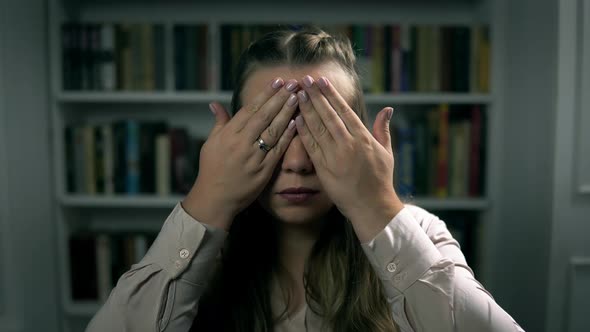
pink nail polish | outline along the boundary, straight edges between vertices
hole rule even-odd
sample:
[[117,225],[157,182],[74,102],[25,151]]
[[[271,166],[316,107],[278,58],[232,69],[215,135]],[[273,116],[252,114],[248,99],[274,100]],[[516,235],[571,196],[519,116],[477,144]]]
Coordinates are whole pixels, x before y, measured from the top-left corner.
[[295,81],[289,81],[286,86],[286,90],[291,92],[295,90],[298,85],[299,84]]
[[297,96],[295,94],[291,94],[287,101],[287,105],[290,106],[294,106],[297,102]]
[[304,102],[308,101],[308,96],[306,92],[302,90],[298,92],[298,96],[300,101]]
[[280,78],[278,78],[274,80],[272,84],[272,87],[276,89],[280,87],[284,84],[284,81]]
[[304,84],[308,87],[312,87],[313,83],[313,78],[311,76],[307,75],[303,78],[303,80]]
[[288,129],[291,130],[295,127],[295,120],[291,119],[288,125]]
[[295,120],[298,127],[303,127],[304,123],[304,121],[301,115],[298,115]]
[[322,77],[318,80],[318,84],[323,88],[326,88],[328,86],[328,82],[327,78],[323,77]]

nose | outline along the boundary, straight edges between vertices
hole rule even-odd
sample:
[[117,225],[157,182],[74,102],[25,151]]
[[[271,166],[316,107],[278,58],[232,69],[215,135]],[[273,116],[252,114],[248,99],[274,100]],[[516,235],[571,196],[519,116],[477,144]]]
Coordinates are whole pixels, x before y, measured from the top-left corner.
[[309,156],[306,151],[300,137],[297,134],[292,140],[285,153],[283,157],[282,164],[281,166],[283,171],[288,172],[292,172],[302,174],[308,174],[314,172],[314,167]]

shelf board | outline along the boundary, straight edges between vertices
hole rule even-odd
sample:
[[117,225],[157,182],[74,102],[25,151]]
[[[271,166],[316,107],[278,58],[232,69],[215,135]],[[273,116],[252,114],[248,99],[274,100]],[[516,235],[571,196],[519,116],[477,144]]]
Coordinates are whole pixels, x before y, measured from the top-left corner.
[[[65,195],[61,200],[61,204],[67,207],[92,208],[172,208],[184,198],[180,195],[166,196],[161,197],[152,195],[125,196],[119,195],[108,196],[74,195]],[[483,198],[450,198],[444,199],[419,197],[410,199],[409,203],[428,209],[441,210],[483,210],[489,207],[489,203],[487,199]]]
[[62,205],[70,207],[99,208],[115,208],[119,207],[126,208],[173,208],[178,202],[182,201],[184,197],[180,195],[163,196],[147,195],[111,195],[107,196],[93,195],[65,195],[60,200]]
[[231,101],[231,92],[208,92],[204,91],[186,92],[141,92],[62,92],[57,95],[57,100],[62,103],[163,103],[167,104],[182,103],[208,103],[212,101],[227,102]]
[[[232,92],[222,91],[168,92],[68,92],[57,93],[57,101],[64,103],[157,103],[170,104],[193,103],[208,103],[212,101],[217,101],[227,103],[231,101]],[[365,99],[367,103],[374,104],[384,104],[388,103],[397,104],[434,104],[441,103],[464,104],[486,104],[491,102],[492,98],[489,94],[449,93],[414,93],[386,94],[365,94]]]
[[488,209],[490,205],[489,199],[484,198],[445,198],[445,199],[425,197],[416,197],[409,200],[403,200],[406,202],[430,210],[453,210],[476,211]]
[[434,104],[441,103],[464,104],[485,104],[490,103],[492,99],[489,94],[453,93],[424,93],[408,92],[410,93],[390,94],[365,94],[365,98],[366,102],[374,104],[381,103],[415,104]]

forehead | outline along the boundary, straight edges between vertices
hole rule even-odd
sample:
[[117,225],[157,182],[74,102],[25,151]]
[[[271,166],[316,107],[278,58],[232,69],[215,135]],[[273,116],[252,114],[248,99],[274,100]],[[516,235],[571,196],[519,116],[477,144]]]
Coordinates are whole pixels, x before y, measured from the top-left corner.
[[338,65],[334,63],[325,63],[316,65],[296,66],[281,65],[261,67],[255,69],[246,81],[242,90],[242,104],[245,105],[254,99],[266,85],[270,84],[273,79],[280,76],[285,82],[291,79],[295,79],[302,84],[302,79],[305,75],[309,75],[316,80],[324,76],[331,82],[336,89],[349,104],[351,103],[354,89],[352,80],[346,72]]

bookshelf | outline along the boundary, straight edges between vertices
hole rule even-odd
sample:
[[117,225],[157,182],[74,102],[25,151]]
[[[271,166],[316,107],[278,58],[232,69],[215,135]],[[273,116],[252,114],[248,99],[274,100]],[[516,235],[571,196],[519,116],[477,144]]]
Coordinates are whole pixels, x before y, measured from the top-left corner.
[[[77,191],[68,186],[68,149],[64,133],[67,127],[90,125],[103,125],[130,118],[140,121],[158,121],[164,119],[170,127],[184,127],[192,137],[204,138],[213,124],[213,119],[206,105],[213,100],[229,105],[232,92],[222,89],[222,31],[227,25],[250,25],[282,23],[319,23],[325,25],[349,24],[363,26],[377,25],[432,26],[484,26],[488,28],[491,43],[489,73],[493,72],[498,43],[491,0],[456,1],[402,1],[376,5],[369,3],[363,13],[348,5],[340,5],[334,8],[327,4],[314,4],[316,10],[310,12],[303,5],[287,10],[274,10],[267,4],[230,5],[241,9],[229,11],[225,9],[230,4],[227,0],[217,1],[213,4],[199,5],[181,1],[119,1],[101,0],[73,2],[62,0],[50,0],[49,28],[51,60],[50,76],[51,84],[51,107],[55,173],[56,228],[58,232],[59,272],[63,331],[81,331],[87,322],[100,306],[100,299],[74,299],[72,295],[72,268],[70,246],[71,237],[79,232],[106,234],[141,232],[156,232],[173,206],[182,199],[183,194],[168,189],[169,194],[139,193],[131,195],[119,192],[92,194]],[[110,24],[115,32],[118,25],[161,25],[162,70],[157,87],[150,90],[129,88],[124,89],[114,88],[108,90],[71,88],[65,90],[63,24],[72,22],[99,27],[103,24]],[[462,236],[467,237],[473,252],[470,257],[480,280],[491,279],[488,270],[490,253],[481,248],[491,241],[494,206],[494,183],[488,179],[494,174],[490,166],[497,162],[494,153],[497,149],[491,129],[499,123],[494,111],[499,99],[495,91],[495,77],[489,77],[489,91],[406,91],[367,93],[365,97],[372,118],[383,106],[393,105],[397,112],[408,115],[431,112],[442,104],[449,104],[451,109],[478,105],[486,118],[481,140],[485,146],[481,155],[483,166],[479,175],[485,184],[476,195],[440,198],[430,194],[417,194],[407,200],[441,215],[458,215],[468,229]],[[177,90],[175,63],[175,27],[190,25],[206,27],[206,52],[201,54],[207,63],[207,82],[202,89]],[[112,74],[111,80],[118,80],[118,74]]]

